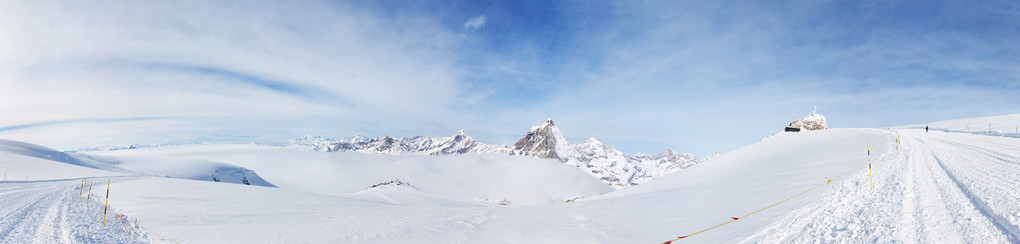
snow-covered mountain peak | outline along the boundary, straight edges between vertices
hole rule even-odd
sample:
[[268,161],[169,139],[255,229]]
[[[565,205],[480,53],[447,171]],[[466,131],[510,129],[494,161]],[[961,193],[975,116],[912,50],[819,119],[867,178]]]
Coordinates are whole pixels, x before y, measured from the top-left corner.
[[369,138],[360,134],[357,133],[353,135],[353,137],[349,140],[356,142],[366,142],[370,139]]
[[678,155],[680,153],[675,152],[672,148],[668,148],[667,150],[659,154],[657,157],[665,157]]
[[551,119],[547,119],[543,125],[533,127],[520,139],[514,145],[514,154],[538,157],[541,158],[559,158],[556,147],[565,147],[570,145],[570,144],[555,125]]

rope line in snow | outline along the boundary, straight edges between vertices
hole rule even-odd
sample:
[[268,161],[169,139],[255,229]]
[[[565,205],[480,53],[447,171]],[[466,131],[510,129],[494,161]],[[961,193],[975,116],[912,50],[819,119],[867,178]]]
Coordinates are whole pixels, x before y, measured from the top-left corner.
[[760,209],[754,211],[740,217],[730,217],[730,220],[714,226],[692,233],[687,235],[681,236],[662,243],[665,244],[670,244],[675,241],[687,238],[734,222],[778,205],[782,203],[800,196],[830,183],[848,174],[858,170],[867,165],[870,170],[870,147],[868,147],[868,153],[869,161],[858,166],[839,175],[834,178],[830,179],[826,177],[826,182],[813,187],[809,189],[785,199]]
[[[80,189],[79,200],[85,200],[86,207],[86,211],[88,211],[88,206],[92,196],[91,191],[94,181],[88,178],[95,178],[93,177],[83,177]],[[126,222],[130,223],[126,215],[117,213],[115,213],[115,217],[120,220],[125,231],[125,234],[129,236],[133,242],[135,233],[133,229],[127,227]],[[137,226],[143,230],[172,243],[177,244],[178,243],[158,233],[139,225],[135,224],[132,226]],[[103,224],[105,227],[105,223],[107,212],[108,201],[110,180],[108,177],[107,201],[103,208]],[[82,199],[82,194],[87,195]],[[141,236],[141,232],[137,234]]]
[[157,233],[144,227],[139,225],[138,227],[143,229],[144,230],[148,232],[156,235],[163,239],[172,242],[170,243],[178,244],[178,243]]

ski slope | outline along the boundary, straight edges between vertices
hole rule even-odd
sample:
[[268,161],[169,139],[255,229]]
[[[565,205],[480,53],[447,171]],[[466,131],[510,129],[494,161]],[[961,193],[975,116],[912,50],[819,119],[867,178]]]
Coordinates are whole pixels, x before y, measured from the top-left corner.
[[109,208],[105,226],[103,222],[103,200],[104,194],[99,191],[98,183],[94,185],[92,194],[80,193],[81,179],[57,180],[18,182],[4,182],[0,190],[0,239],[0,243],[145,243],[153,241],[151,235],[132,222],[116,220],[116,210]]
[[747,241],[776,242],[857,242],[884,243],[900,241],[927,243],[1017,243],[1020,232],[1020,162],[1020,140],[1013,138],[941,132],[925,133],[923,129],[899,130],[902,147],[898,157],[875,165],[875,189],[870,188],[860,178],[851,184],[841,184],[832,189],[834,193],[810,205],[787,214],[783,219],[756,233]]
[[[16,147],[0,148],[0,169],[20,174],[27,172],[47,180],[10,179],[0,185],[0,243],[158,242],[203,243],[480,243],[659,243],[687,236],[672,243],[891,243],[1020,243],[1020,139],[1008,136],[903,128],[893,129],[833,129],[795,133],[782,133],[676,173],[633,187],[617,190],[593,188],[576,176],[587,176],[554,160],[495,156],[422,157],[334,154],[247,145],[204,145],[146,150],[130,150],[90,154],[96,159],[130,159],[125,168],[167,168],[174,160],[223,162],[251,169],[278,188],[195,180],[114,173],[25,155]],[[81,176],[112,178],[110,206],[116,213],[129,215],[139,226],[100,227],[101,212],[87,210],[76,197]],[[364,188],[396,177],[408,183]],[[1010,115],[977,122],[1009,124]],[[498,204],[504,197],[512,200],[506,205]],[[481,200],[482,193],[495,197]]]

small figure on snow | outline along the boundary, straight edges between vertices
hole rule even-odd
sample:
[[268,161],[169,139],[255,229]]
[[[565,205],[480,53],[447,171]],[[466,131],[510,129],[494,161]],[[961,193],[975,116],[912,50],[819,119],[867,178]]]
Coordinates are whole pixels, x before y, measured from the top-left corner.
[[927,134],[929,129],[928,127],[927,124],[925,128],[926,132]]

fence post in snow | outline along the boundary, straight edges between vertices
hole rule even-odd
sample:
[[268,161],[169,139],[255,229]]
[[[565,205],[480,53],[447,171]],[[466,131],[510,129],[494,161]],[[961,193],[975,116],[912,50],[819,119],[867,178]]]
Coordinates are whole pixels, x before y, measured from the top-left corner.
[[873,179],[872,169],[871,165],[870,154],[870,146],[868,142],[866,142],[866,146],[868,158],[869,173],[869,177],[871,182],[871,188],[874,188]]
[[900,139],[898,134],[898,130],[896,133],[896,148],[897,146],[896,151],[897,149],[896,153],[897,153],[896,155],[898,159],[899,150],[900,146]]
[[110,183],[110,179],[108,179],[108,188],[106,194],[103,211],[104,209],[103,222],[103,226],[105,226],[105,221],[107,213],[108,201],[109,191]]
[[88,208],[89,203],[91,194],[90,191],[91,193],[92,184],[93,184],[91,180],[89,182],[89,190],[87,191],[86,204],[86,208]]

